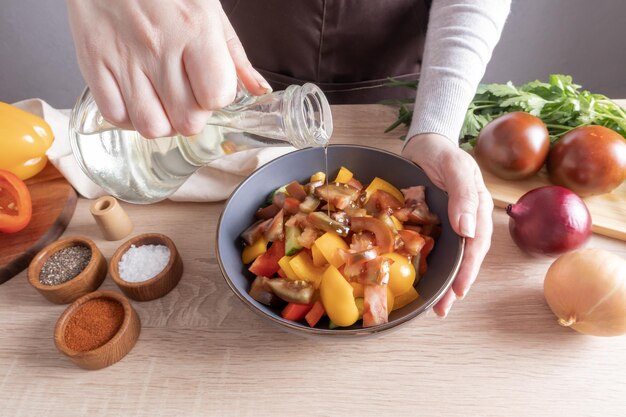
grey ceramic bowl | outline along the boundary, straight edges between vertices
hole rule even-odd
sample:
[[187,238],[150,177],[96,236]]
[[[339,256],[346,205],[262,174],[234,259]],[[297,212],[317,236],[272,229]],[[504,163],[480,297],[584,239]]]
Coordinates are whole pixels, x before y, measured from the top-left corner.
[[272,161],[257,170],[242,182],[227,201],[219,221],[216,246],[218,261],[226,282],[242,302],[260,316],[285,329],[310,335],[343,336],[364,336],[387,331],[416,317],[428,310],[441,298],[450,287],[459,267],[463,250],[463,240],[451,229],[447,214],[448,195],[433,185],[421,168],[398,155],[372,148],[348,145],[334,145],[328,147],[328,170],[332,177],[342,165],[352,171],[357,179],[366,185],[377,175],[399,188],[420,185],[427,185],[427,202],[431,210],[439,215],[442,220],[442,233],[428,259],[429,263],[428,271],[417,285],[419,298],[405,307],[392,312],[387,324],[362,329],[360,322],[349,328],[330,329],[322,327],[311,328],[307,325],[283,319],[280,315],[280,310],[270,308],[252,299],[247,292],[254,277],[241,262],[242,245],[239,235],[255,220],[254,215],[256,210],[263,205],[269,193],[277,188],[294,180],[305,182],[314,173],[325,169],[323,148],[309,148],[293,152]]

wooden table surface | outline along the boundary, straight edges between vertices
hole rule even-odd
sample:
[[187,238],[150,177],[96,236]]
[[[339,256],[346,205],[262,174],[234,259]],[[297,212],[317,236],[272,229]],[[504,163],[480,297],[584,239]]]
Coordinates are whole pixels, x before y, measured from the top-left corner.
[[[432,312],[381,338],[353,340],[306,339],[277,329],[246,308],[232,293],[219,273],[213,240],[222,203],[204,204],[166,202],[151,206],[125,206],[136,227],[134,233],[157,232],[168,234],[178,246],[185,265],[185,274],[177,288],[161,300],[134,303],[143,325],[138,345],[119,363],[97,372],[79,369],[55,349],[52,328],[65,307],[50,304],[28,285],[25,272],[0,287],[0,416],[179,416],[200,415],[227,416],[392,416],[418,415],[461,416],[626,416],[626,338],[591,338],[558,326],[544,299],[541,285],[550,260],[533,259],[520,252],[509,237],[506,214],[499,208],[494,213],[494,239],[479,278],[466,299],[456,303],[447,320],[438,319]],[[333,108],[336,128],[332,143],[358,143],[400,151],[399,132],[383,135],[382,130],[394,118],[395,110],[379,106],[342,106]],[[76,212],[65,235],[86,235],[94,239],[108,259],[121,242],[104,242],[88,211],[89,201],[80,198]],[[588,246],[608,249],[626,258],[626,243],[595,235]],[[117,289],[109,276],[101,288]]]

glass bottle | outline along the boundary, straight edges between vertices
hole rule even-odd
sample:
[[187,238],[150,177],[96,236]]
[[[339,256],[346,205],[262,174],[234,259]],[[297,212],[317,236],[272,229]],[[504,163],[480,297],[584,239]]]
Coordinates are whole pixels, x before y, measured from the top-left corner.
[[143,138],[138,132],[118,128],[110,124],[102,117],[90,92],[86,88],[73,109],[70,122],[70,141],[75,158],[88,177],[112,195],[127,202],[145,204],[160,201],[170,196],[199,168],[224,155],[248,149],[272,146],[293,146],[297,148],[327,145],[333,129],[329,103],[321,90],[313,84],[291,85],[286,90],[260,96],[251,96],[240,83],[235,101],[224,109],[213,112],[205,128],[200,134],[189,137],[178,136],[153,139]]

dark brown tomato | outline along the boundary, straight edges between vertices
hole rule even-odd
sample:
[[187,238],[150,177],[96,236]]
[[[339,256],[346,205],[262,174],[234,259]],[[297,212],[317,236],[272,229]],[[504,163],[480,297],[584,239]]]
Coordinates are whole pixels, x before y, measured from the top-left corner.
[[554,145],[549,155],[547,165],[550,179],[554,184],[563,186],[582,196],[587,196],[608,193],[623,183],[626,179],[626,140],[616,132],[603,126],[582,126],[567,133]]
[[512,180],[527,178],[537,173],[543,165],[549,152],[549,134],[545,125],[539,118],[524,112],[512,112],[495,119],[485,126],[479,134],[474,150],[475,156],[480,166],[484,169],[503,179]]

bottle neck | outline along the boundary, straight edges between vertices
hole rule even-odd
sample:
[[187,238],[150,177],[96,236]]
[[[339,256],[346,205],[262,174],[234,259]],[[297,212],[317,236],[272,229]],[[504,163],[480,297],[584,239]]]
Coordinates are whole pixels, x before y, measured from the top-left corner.
[[264,146],[283,146],[289,144],[297,148],[323,146],[327,144],[333,130],[332,117],[329,103],[321,90],[315,85],[308,83],[302,86],[292,85],[285,90],[258,97],[250,96],[242,86],[239,90],[245,92],[232,104],[218,112],[214,112],[207,123],[213,125],[239,130],[253,136],[272,139],[275,141],[262,141]]
[[[237,97],[233,103],[220,111],[213,112],[207,124],[237,129],[253,135],[276,140],[271,143],[265,142],[264,147],[273,144],[278,146],[289,144],[297,148],[324,146],[328,143],[333,131],[332,115],[329,103],[322,91],[315,84],[307,83],[301,86],[291,85],[287,89],[256,97],[249,94],[240,82]],[[72,113],[70,125],[75,132],[84,135],[95,134],[119,129],[104,119],[98,109],[95,101],[87,88],[80,97]]]
[[289,139],[290,143],[297,148],[326,146],[332,134],[333,128],[330,106],[323,92],[315,85],[308,83],[301,86],[289,86],[285,92],[287,109],[284,119],[286,128],[286,135]]

